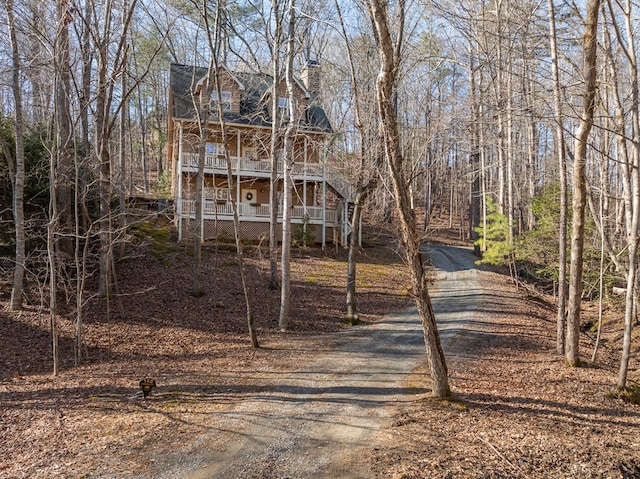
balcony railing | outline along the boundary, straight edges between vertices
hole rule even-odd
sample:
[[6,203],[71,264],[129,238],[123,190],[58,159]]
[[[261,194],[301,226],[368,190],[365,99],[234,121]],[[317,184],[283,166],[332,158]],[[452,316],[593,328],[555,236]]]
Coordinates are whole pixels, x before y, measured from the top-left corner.
[[[255,221],[264,222],[269,221],[270,215],[270,209],[269,205],[254,205],[246,203],[237,203],[239,217],[241,221]],[[232,202],[221,202],[209,200],[205,200],[203,205],[204,215],[204,219],[212,219],[229,220],[233,218]],[[309,224],[322,224],[322,207],[297,205],[292,208],[292,221],[300,223],[307,217]],[[182,199],[182,211],[183,215],[195,215],[195,200],[191,199]],[[335,211],[328,209],[325,212],[325,219],[327,227],[335,224],[336,218]],[[281,205],[278,211],[278,218],[281,219],[283,210]]]
[[[253,159],[242,157],[230,156],[231,168],[234,173],[245,174],[269,174],[271,166],[269,159]],[[322,164],[316,163],[305,163],[295,162],[291,171],[293,176],[301,176],[312,177],[315,179],[321,179],[323,174],[322,169]],[[206,173],[213,173],[226,174],[227,170],[227,166],[226,159],[222,156],[214,154],[206,154],[204,168]],[[182,169],[186,171],[197,171],[199,156],[197,153],[182,153]],[[284,163],[278,160],[277,169],[278,173],[282,173],[284,168]]]

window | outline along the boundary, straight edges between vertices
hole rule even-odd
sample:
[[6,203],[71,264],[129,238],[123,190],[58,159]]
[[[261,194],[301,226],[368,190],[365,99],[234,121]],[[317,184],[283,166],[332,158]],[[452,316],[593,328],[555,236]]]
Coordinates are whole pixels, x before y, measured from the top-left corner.
[[288,111],[289,105],[289,98],[283,97],[279,97],[278,100],[278,108],[281,109],[287,109]]
[[284,121],[288,121],[290,113],[289,108],[290,102],[288,97],[279,97],[278,100],[278,116]]
[[217,90],[212,90],[211,97],[212,101],[216,103],[220,102],[223,110],[227,111],[231,110],[232,92],[230,91],[222,91],[220,95]]
[[206,154],[209,155],[224,155],[224,149],[223,144],[219,143],[209,143],[209,141],[206,145]]
[[216,200],[219,201],[223,202],[231,200],[230,199],[230,190],[227,188],[222,188],[218,187],[217,189],[216,187]]

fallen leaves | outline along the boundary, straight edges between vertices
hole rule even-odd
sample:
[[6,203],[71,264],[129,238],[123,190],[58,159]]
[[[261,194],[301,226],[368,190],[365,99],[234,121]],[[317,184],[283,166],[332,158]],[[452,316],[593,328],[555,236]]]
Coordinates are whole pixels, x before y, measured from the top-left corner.
[[[144,473],[151,465],[152,455],[173,452],[180,437],[183,444],[215,426],[215,415],[246,397],[246,374],[251,374],[255,382],[272,370],[299,362],[301,351],[309,358],[312,351],[325,348],[324,334],[342,329],[345,299],[346,251],[296,250],[292,268],[291,330],[283,334],[277,332],[280,292],[267,290],[268,262],[249,249],[246,257],[256,313],[256,323],[263,348],[252,350],[247,337],[244,299],[234,252],[207,250],[203,267],[206,288],[205,295],[196,299],[190,294],[192,266],[187,249],[173,248],[161,258],[140,254],[139,250],[118,266],[118,294],[108,301],[93,298],[84,311],[86,353],[83,364],[74,367],[75,322],[72,311],[59,317],[61,374],[52,379],[47,311],[34,307],[14,316],[5,312],[9,297],[0,297],[0,438],[0,479],[75,477],[123,477]],[[409,298],[388,285],[406,284],[406,274],[399,259],[384,247],[362,249],[359,261],[375,263],[375,278],[358,283],[360,316],[371,322],[392,310],[402,309]],[[139,380],[151,376],[158,383],[145,402],[139,394]]]
[[[60,318],[62,373],[51,379],[48,322],[36,307],[15,317],[0,311],[0,438],[0,478],[111,477],[145,476],[153,465],[153,458],[172,453],[201,434],[216,430],[216,415],[246,398],[249,378],[255,388],[282,369],[290,368],[331,346],[329,333],[343,328],[346,252],[299,251],[293,262],[291,331],[276,333],[279,292],[266,289],[268,265],[257,255],[247,254],[261,348],[255,351],[248,346],[243,298],[233,252],[208,252],[203,268],[208,290],[200,299],[190,296],[191,266],[187,251],[168,250],[161,260],[137,255],[119,265],[120,297],[113,300],[108,315],[104,301],[93,300],[85,311],[88,360],[76,368],[73,363],[74,322],[72,315]],[[480,334],[465,334],[450,343],[456,354],[447,353],[451,384],[456,396],[452,401],[433,401],[420,396],[413,402],[398,403],[389,427],[378,436],[368,458],[373,476],[383,478],[597,478],[640,477],[640,408],[609,397],[617,359],[614,347],[601,350],[598,363],[590,368],[568,369],[554,351],[555,335],[554,313],[520,295],[502,276],[488,273],[499,311]],[[406,271],[399,259],[384,246],[362,250],[358,302],[360,317],[369,322],[408,303]],[[158,385],[144,402],[137,394],[140,377],[153,376]],[[584,334],[583,350],[589,351],[593,342]]]
[[[467,334],[463,340],[453,342],[448,363],[452,387],[459,403],[465,405],[465,409],[458,410],[440,402],[425,401],[401,405],[396,410],[396,418],[411,417],[412,421],[383,431],[380,450],[372,457],[377,477],[446,478],[603,478],[636,477],[621,471],[640,467],[640,453],[636,446],[640,437],[640,407],[607,398],[607,392],[615,381],[615,363],[599,363],[590,368],[568,369],[554,351],[555,333],[554,324],[542,319],[549,315],[527,300],[504,278],[491,273],[498,311],[478,334]],[[583,337],[583,352],[591,347],[588,338]]]

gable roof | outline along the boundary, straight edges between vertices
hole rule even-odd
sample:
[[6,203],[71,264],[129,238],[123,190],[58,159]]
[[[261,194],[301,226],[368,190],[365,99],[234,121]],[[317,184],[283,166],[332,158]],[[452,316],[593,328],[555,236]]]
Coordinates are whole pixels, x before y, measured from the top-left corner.
[[[240,112],[224,111],[224,117],[226,122],[251,126],[267,127],[271,126],[268,103],[263,100],[270,95],[273,88],[273,78],[269,75],[256,73],[236,72],[226,70],[234,81],[238,84],[241,91]],[[195,109],[192,95],[196,90],[197,85],[207,76],[208,69],[203,67],[175,64],[170,65],[170,84],[172,101],[169,107],[171,116],[175,119],[192,120],[196,118]],[[324,109],[317,105],[311,104],[306,110],[300,123],[300,127],[305,130],[321,133],[331,133],[333,130]],[[307,97],[309,94],[306,88],[301,89]]]
[[[310,99],[311,95],[305,85],[298,78],[294,78],[294,83],[303,94],[306,99]],[[264,92],[263,96],[263,100],[267,100],[268,96],[274,91],[271,84],[268,89]],[[282,78],[278,81],[282,82],[286,79]],[[268,79],[273,79],[270,75]]]

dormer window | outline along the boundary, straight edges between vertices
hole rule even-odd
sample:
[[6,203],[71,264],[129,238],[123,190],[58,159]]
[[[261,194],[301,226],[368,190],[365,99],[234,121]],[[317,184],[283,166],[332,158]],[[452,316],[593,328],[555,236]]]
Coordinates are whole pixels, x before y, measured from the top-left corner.
[[288,121],[290,116],[290,112],[289,105],[290,107],[290,102],[288,97],[278,97],[278,116],[282,121]]
[[279,97],[278,100],[278,109],[280,110],[284,110],[288,111],[289,107],[289,98],[287,97]]
[[220,94],[217,90],[213,90],[211,94],[211,98],[214,103],[220,103],[223,110],[226,111],[231,111],[232,91],[221,91]]

